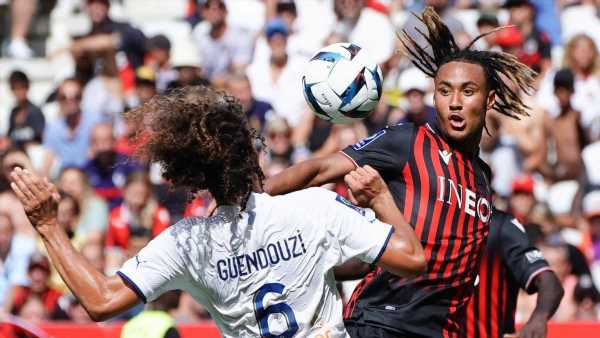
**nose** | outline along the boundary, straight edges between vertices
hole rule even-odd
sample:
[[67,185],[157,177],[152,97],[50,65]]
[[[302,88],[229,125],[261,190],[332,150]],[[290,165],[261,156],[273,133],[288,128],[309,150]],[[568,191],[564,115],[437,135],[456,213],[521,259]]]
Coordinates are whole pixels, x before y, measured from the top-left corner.
[[462,110],[463,105],[461,97],[462,96],[458,94],[460,93],[453,93],[451,96],[449,104],[449,107],[451,111],[458,111]]

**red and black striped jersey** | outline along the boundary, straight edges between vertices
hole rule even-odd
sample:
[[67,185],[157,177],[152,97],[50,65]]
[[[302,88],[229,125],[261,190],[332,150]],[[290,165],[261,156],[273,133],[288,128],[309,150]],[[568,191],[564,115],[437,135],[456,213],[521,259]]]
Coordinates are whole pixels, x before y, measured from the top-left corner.
[[428,124],[417,126],[410,124],[399,124],[382,130],[343,151],[350,158],[359,166],[369,165],[378,170],[388,185],[400,210],[414,229],[424,248],[427,261],[427,270],[423,275],[414,279],[401,278],[380,269],[373,270],[356,288],[344,314],[347,323],[382,327],[400,336],[415,337],[458,337],[460,323],[467,301],[471,296],[485,239],[488,233],[488,223],[491,216],[489,178],[489,167],[478,157],[465,154],[453,147],[436,127]]
[[531,294],[537,292],[535,285],[532,281],[542,272],[550,269],[540,251],[533,247],[528,238],[524,228],[512,215],[498,210],[494,210],[490,226],[490,231],[486,248],[486,252],[482,260],[473,296],[468,304],[464,327],[460,338],[502,338],[505,333],[515,333],[515,313],[519,287]]

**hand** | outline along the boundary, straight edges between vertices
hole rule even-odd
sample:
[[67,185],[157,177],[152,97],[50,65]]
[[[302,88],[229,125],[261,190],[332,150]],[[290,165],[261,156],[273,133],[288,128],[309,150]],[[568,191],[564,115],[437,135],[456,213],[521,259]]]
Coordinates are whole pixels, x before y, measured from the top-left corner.
[[522,338],[546,338],[547,332],[547,321],[542,318],[538,318],[532,317],[522,328],[515,337]]
[[29,220],[36,230],[40,232],[44,226],[58,226],[56,220],[57,213],[60,196],[55,186],[47,181],[47,179],[41,179],[27,170],[16,167],[11,174],[11,187],[23,206],[26,214]]
[[391,198],[391,195],[386,184],[377,171],[370,166],[366,165],[366,166],[358,168],[346,175],[344,179],[351,191],[353,198],[353,202],[355,201],[360,207],[371,207],[380,200],[386,198]]

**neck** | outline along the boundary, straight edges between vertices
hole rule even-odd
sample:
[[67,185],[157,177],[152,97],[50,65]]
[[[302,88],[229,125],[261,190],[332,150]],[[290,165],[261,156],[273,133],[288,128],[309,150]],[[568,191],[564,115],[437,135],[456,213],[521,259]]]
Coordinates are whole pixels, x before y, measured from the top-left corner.
[[524,22],[521,26],[520,28],[522,32],[523,35],[526,36],[530,34],[533,30],[534,27],[533,22]]
[[217,39],[221,37],[224,33],[226,29],[226,24],[224,21],[219,23],[213,24],[211,25],[211,29],[210,34],[213,39]]
[[285,56],[277,58],[271,58],[271,65],[278,68],[282,68],[286,65],[288,58],[288,57],[286,54]]
[[80,119],[81,113],[77,112],[79,113],[72,114],[66,117],[66,122],[69,128],[71,129],[75,129],[78,125],[80,121]]

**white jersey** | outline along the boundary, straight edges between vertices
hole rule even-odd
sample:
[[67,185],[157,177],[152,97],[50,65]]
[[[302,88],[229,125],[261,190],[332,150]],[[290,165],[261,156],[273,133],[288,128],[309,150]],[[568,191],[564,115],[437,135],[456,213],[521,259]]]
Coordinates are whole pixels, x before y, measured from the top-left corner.
[[118,274],[145,301],[152,301],[168,290],[180,289],[189,293],[207,309],[225,337],[346,337],[342,314],[342,299],[337,291],[332,268],[355,256],[368,263],[374,263],[383,252],[392,233],[392,227],[375,219],[372,211],[356,207],[333,192],[320,188],[312,188],[280,196],[252,193],[244,212],[239,213],[239,207],[231,206],[219,207],[214,217],[184,219],[163,232],[131,259],[124,263]]

